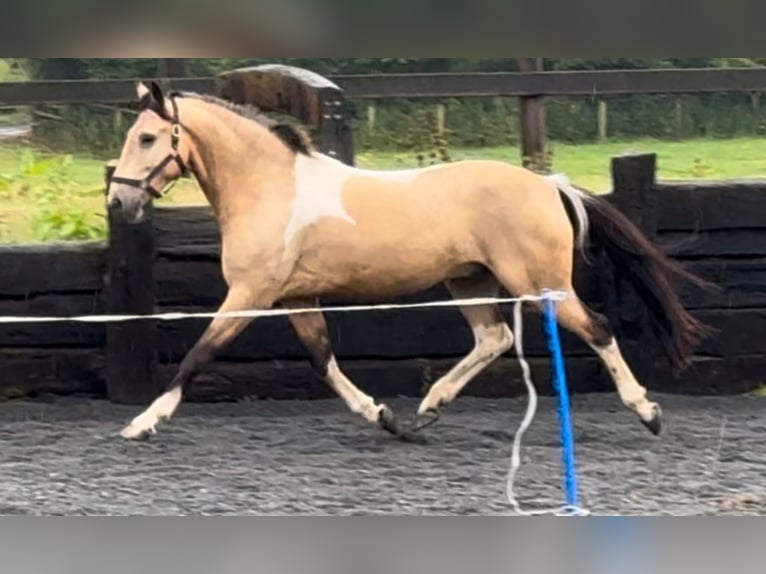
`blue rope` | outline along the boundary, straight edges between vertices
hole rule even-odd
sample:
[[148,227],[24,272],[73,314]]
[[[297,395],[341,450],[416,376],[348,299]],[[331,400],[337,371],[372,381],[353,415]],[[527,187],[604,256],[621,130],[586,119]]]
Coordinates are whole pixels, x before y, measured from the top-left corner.
[[564,467],[564,486],[566,497],[567,510],[574,514],[578,513],[579,506],[574,447],[574,441],[570,411],[569,396],[563,354],[559,337],[556,308],[556,303],[551,297],[546,297],[543,302],[544,312],[544,325],[549,349],[552,356],[552,365],[553,385],[558,395],[559,401],[558,413],[560,426],[562,449],[562,460]]

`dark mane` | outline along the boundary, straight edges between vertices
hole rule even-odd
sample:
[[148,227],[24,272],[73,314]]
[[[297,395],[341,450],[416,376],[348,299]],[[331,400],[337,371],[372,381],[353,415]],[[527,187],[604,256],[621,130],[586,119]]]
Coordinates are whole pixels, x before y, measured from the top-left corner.
[[258,123],[266,127],[284,143],[290,149],[296,154],[311,155],[313,146],[310,139],[303,129],[294,124],[273,119],[255,106],[238,104],[212,95],[189,92],[173,92],[172,96],[183,98],[193,98],[227,109],[242,117]]

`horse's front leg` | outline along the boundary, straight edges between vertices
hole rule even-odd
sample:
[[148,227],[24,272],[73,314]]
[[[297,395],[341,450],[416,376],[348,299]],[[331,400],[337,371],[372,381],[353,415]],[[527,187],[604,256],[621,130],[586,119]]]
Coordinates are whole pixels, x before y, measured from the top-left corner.
[[[149,434],[155,434],[158,423],[171,418],[182,400],[185,391],[194,378],[206,364],[213,360],[216,354],[230,343],[252,322],[252,318],[215,318],[208,327],[200,339],[183,360],[175,377],[171,382],[166,392],[160,397],[146,410],[132,421],[120,434],[126,439],[140,439]],[[231,289],[218,313],[228,313],[265,307],[273,304],[254,296],[252,292],[242,289]]]
[[[385,430],[396,435],[401,434],[391,410],[385,404],[377,404],[373,398],[360,390],[340,369],[330,343],[330,339],[325,319],[321,312],[290,314],[289,319],[296,333],[310,354],[312,366],[317,376],[327,383],[347,405],[351,411],[364,417],[367,421],[378,424]],[[284,308],[291,309],[307,308],[318,303],[318,301],[300,301],[294,300],[284,302]]]

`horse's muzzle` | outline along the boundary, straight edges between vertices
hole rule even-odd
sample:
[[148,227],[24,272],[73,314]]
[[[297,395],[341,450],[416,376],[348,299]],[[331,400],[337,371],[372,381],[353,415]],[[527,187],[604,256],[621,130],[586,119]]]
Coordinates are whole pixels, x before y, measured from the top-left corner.
[[107,203],[107,209],[110,215],[118,217],[129,223],[139,223],[143,221],[145,213],[140,201],[136,200],[126,201],[117,197],[115,197]]
[[107,208],[110,213],[113,213],[118,211],[122,209],[122,201],[118,198],[114,198],[108,203]]

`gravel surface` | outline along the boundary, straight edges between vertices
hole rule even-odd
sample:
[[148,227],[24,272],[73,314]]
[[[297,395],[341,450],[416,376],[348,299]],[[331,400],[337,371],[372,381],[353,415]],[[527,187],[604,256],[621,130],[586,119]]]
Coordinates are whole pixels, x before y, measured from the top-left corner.
[[[295,515],[353,515],[376,514],[413,515],[511,515],[504,493],[513,435],[527,401],[492,401],[463,398],[454,404],[440,423],[425,431],[427,445],[404,444],[356,419],[337,401],[305,402],[271,402],[207,405],[184,404],[176,419],[160,428],[160,434],[143,443],[128,443],[117,437],[122,426],[140,410],[115,406],[103,401],[63,399],[0,403],[0,514],[65,515]],[[703,398],[654,396],[664,406],[666,427],[662,438],[653,438],[613,394],[576,397],[573,401],[580,483],[584,505],[595,514],[766,514],[766,399],[754,397]],[[558,505],[562,499],[559,442],[554,400],[542,399],[539,415],[525,438],[524,463],[517,484],[517,493],[524,507]],[[402,417],[409,418],[416,411],[417,401],[397,400],[388,403]]]

